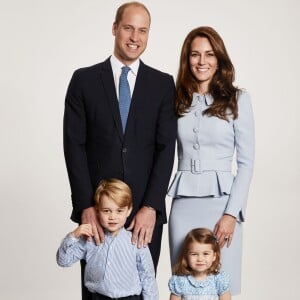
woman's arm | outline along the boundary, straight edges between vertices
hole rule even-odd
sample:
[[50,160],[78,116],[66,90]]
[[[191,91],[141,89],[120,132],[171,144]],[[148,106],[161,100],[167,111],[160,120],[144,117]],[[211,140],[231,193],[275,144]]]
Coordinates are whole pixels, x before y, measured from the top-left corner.
[[244,212],[246,205],[249,189],[253,171],[255,146],[254,133],[254,121],[250,95],[245,92],[241,92],[238,98],[238,118],[233,123],[234,134],[236,151],[237,171],[231,190],[225,213],[239,218],[244,222]]
[[[237,173],[233,182],[233,183],[225,212],[223,216],[218,222],[215,227],[214,233],[215,233],[222,248],[226,243],[229,248],[233,235],[237,218],[244,222],[244,212],[246,205],[251,178],[252,176],[254,160],[254,121],[250,96],[247,92],[240,92],[238,99],[238,118],[233,121],[233,125],[236,151],[237,169]],[[230,239],[225,240],[226,236]]]

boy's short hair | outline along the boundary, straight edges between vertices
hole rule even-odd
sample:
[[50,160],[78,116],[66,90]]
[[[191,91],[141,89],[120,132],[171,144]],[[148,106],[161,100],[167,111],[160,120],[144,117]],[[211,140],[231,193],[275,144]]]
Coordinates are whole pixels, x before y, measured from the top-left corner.
[[99,208],[101,205],[101,199],[103,195],[107,196],[108,198],[112,200],[120,207],[126,207],[131,208],[132,206],[132,193],[130,188],[127,184],[122,181],[117,179],[111,178],[112,179],[101,180],[96,190],[94,198],[96,208]]

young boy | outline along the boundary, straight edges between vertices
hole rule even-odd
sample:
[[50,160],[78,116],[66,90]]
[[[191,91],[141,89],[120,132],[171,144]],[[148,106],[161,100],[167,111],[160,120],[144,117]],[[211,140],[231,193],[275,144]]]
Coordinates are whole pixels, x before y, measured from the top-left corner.
[[68,267],[83,258],[86,262],[84,282],[89,291],[93,293],[93,300],[106,300],[114,298],[125,300],[139,300],[141,293],[144,300],[158,300],[158,290],[156,282],[154,268],[150,252],[148,247],[143,247],[139,248],[131,243],[132,232],[124,230],[124,224],[132,209],[132,198],[131,191],[127,184],[117,179],[110,179],[101,181],[95,193],[95,208],[99,217],[99,221],[105,232],[105,242],[97,246],[92,238],[92,229],[90,224],[82,224],[64,238],[57,252],[57,262],[59,266]]

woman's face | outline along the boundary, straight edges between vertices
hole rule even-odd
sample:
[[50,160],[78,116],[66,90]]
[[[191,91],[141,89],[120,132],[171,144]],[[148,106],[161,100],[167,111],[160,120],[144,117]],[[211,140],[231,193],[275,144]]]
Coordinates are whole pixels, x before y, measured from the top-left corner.
[[208,39],[204,37],[196,37],[191,44],[191,48],[189,57],[189,61],[190,69],[193,75],[199,83],[199,92],[204,93],[208,92],[208,87],[218,67],[218,61],[216,57],[212,47]]

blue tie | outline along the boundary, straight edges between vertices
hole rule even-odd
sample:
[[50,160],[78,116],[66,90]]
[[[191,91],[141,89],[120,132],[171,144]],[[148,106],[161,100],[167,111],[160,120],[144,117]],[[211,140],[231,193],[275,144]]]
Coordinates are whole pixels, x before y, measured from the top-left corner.
[[121,120],[122,121],[123,133],[125,132],[126,124],[130,106],[131,98],[130,89],[129,84],[127,79],[127,75],[130,69],[129,67],[125,66],[123,68],[122,66],[122,71],[119,82],[119,105]]

